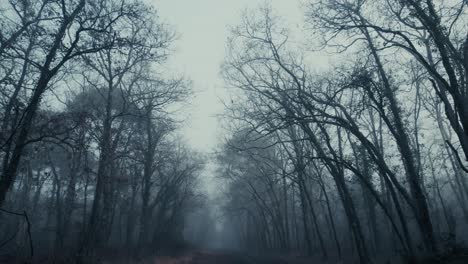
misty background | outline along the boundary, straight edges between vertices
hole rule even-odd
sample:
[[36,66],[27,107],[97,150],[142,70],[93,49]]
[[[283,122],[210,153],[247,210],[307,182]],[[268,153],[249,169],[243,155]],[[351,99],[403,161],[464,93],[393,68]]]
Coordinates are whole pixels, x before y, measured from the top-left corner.
[[466,263],[468,253],[468,17],[466,0],[297,0],[293,1],[277,0],[102,0],[0,0],[0,262],[10,263],[260,263]]

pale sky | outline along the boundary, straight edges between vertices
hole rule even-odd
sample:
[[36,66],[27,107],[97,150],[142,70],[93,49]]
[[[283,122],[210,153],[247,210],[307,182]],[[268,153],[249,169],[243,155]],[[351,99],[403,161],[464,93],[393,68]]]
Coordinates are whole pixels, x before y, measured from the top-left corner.
[[219,74],[220,66],[224,58],[226,41],[229,34],[229,26],[236,26],[240,21],[242,11],[248,8],[254,8],[264,3],[269,3],[278,14],[285,18],[289,25],[297,25],[301,22],[303,14],[300,9],[299,0],[272,0],[268,1],[262,0],[150,0],[158,11],[161,19],[174,27],[179,37],[175,44],[175,51],[169,63],[171,69],[184,75],[193,81],[193,85],[196,95],[192,101],[192,105],[188,110],[190,118],[182,131],[191,146],[197,150],[210,153],[222,138],[222,132],[216,115],[223,112],[223,106],[219,98],[225,94],[225,86]]

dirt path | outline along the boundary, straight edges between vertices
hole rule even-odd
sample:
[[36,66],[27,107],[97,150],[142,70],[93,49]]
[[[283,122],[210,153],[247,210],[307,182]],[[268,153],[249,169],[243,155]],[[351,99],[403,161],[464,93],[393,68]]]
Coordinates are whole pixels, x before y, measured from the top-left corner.
[[249,256],[236,253],[208,252],[199,252],[195,253],[190,264],[250,264],[287,264],[286,262],[276,259],[263,257],[263,258]]
[[210,252],[197,252],[199,253],[195,253],[190,264],[213,264],[217,263],[228,264],[250,264],[253,262],[249,262],[248,259],[243,257],[239,255],[229,254],[216,253]]

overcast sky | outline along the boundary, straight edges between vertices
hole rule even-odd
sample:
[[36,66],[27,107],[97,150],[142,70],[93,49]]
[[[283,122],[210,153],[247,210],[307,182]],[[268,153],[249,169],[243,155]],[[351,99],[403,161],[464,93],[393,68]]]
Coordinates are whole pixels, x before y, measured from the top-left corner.
[[191,117],[183,128],[183,132],[189,142],[195,149],[205,152],[210,152],[219,143],[222,136],[216,115],[222,113],[223,107],[219,99],[224,93],[225,86],[219,74],[220,65],[224,57],[226,40],[229,34],[229,27],[238,24],[243,10],[247,8],[254,8],[266,2],[270,3],[277,13],[285,18],[290,25],[298,25],[302,19],[302,14],[298,0],[272,0],[268,1],[262,0],[151,0],[160,15],[161,19],[174,27],[179,36],[175,46],[175,52],[170,61],[170,67],[176,71],[182,73],[193,81],[194,89],[196,93],[190,112]]

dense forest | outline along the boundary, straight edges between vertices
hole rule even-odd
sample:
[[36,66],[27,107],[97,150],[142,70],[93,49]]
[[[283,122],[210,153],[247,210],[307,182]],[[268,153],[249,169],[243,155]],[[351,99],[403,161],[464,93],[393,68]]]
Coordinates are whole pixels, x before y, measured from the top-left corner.
[[[219,156],[220,174],[229,183],[224,209],[231,213],[231,219],[244,248],[263,250],[299,250],[309,255],[319,252],[325,258],[334,257],[349,259],[350,255],[358,256],[359,263],[372,263],[382,257],[394,258],[399,255],[411,260],[424,256],[448,253],[457,254],[466,242],[468,215],[467,198],[468,114],[468,24],[465,1],[396,1],[335,0],[331,1],[310,1],[304,4],[306,29],[298,32],[289,29],[269,6],[247,13],[239,26],[233,28],[222,73],[226,81],[234,90],[227,115],[232,132]],[[339,58],[330,69],[320,71],[309,67],[308,49],[298,44],[293,34],[308,34],[317,41],[321,52],[335,52]]]
[[1,128],[0,140],[2,165],[0,188],[1,213],[0,218],[1,250],[19,255],[31,255],[49,252],[56,255],[79,254],[86,256],[96,254],[96,249],[112,246],[138,252],[176,246],[182,241],[184,218],[202,200],[197,188],[197,178],[205,161],[184,144],[177,131],[179,125],[175,113],[191,93],[189,81],[173,73],[165,73],[163,65],[170,53],[175,34],[170,27],[159,21],[155,10],[139,1],[16,1],[12,0],[1,3],[1,46],[0,50]]
[[[223,140],[215,151],[204,153],[194,150],[185,140],[181,128],[187,121],[187,106],[194,95],[191,79],[165,66],[175,50],[178,33],[160,17],[157,6],[142,0],[0,0],[0,263],[18,263],[166,263],[162,259],[146,262],[147,257],[192,255],[185,263],[463,263],[468,261],[468,4],[465,0],[305,0],[295,3],[301,8],[303,24],[291,26],[268,2],[242,13],[237,25],[231,25],[220,73],[226,85],[225,108],[219,118],[223,128]],[[213,181],[201,180],[208,172],[206,163],[215,168]],[[194,253],[209,246],[218,257],[208,261],[208,253]],[[317,59],[326,61],[324,67],[315,67]],[[205,184],[217,193],[208,195]]]

